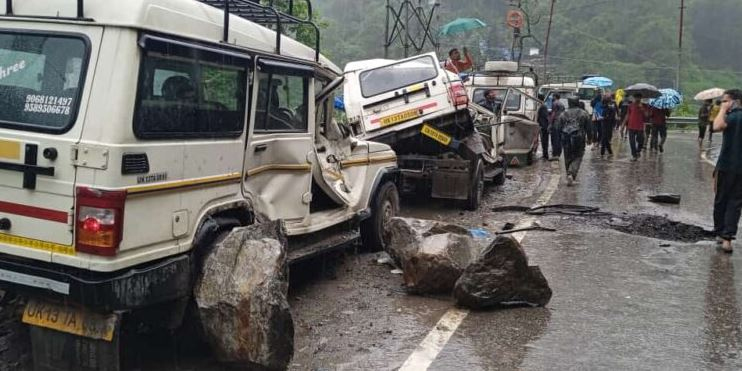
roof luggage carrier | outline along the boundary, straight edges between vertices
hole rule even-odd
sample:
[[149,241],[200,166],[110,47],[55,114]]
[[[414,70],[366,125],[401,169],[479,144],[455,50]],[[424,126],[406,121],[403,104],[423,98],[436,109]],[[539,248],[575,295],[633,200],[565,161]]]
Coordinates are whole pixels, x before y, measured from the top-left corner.
[[228,43],[229,35],[229,15],[231,14],[272,29],[276,32],[276,53],[281,55],[281,36],[288,26],[309,26],[315,31],[315,61],[319,62],[320,52],[320,29],[312,20],[312,7],[311,0],[301,0],[307,4],[307,18],[303,19],[294,14],[295,8],[294,4],[296,0],[287,0],[288,6],[288,13],[280,11],[274,6],[274,0],[269,0],[267,5],[260,4],[260,0],[198,0],[199,2],[224,10],[224,27],[223,42]]
[[23,14],[15,14],[13,10],[13,0],[5,0],[6,6],[6,11],[5,16],[14,17],[24,17],[45,18],[60,19],[67,20],[88,21],[92,21],[92,19],[84,17],[84,0],[76,0],[77,6],[76,17],[63,17],[59,16],[55,17],[45,16],[38,16]]

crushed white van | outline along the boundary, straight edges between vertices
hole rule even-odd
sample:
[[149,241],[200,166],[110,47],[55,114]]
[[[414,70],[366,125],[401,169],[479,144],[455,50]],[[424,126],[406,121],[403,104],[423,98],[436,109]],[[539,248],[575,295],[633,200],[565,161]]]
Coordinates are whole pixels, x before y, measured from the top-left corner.
[[538,79],[534,72],[530,69],[523,71],[517,62],[501,61],[491,61],[486,63],[483,71],[471,74],[465,83],[472,102],[482,105],[488,92],[495,92],[499,103],[495,113],[499,119],[499,125],[491,125],[489,131],[481,130],[492,138],[500,138],[504,155],[509,166],[531,165],[538,149],[540,128],[537,122],[536,114],[542,102],[534,97]]
[[[167,315],[168,323],[179,323],[192,292],[200,250],[208,247],[221,232],[264,220],[284,220],[289,238],[291,262],[362,241],[370,248],[383,247],[385,222],[398,211],[396,153],[387,145],[359,140],[333,121],[333,97],[343,78],[340,70],[318,51],[250,20],[278,29],[305,26],[319,34],[319,29],[311,22],[247,0],[5,0],[0,5],[0,149],[0,288],[24,293],[31,298],[23,320],[32,326],[33,347],[51,358],[36,369],[104,359],[112,371],[117,362],[121,322],[153,307]],[[67,352],[50,351],[69,338],[80,345]],[[86,369],[79,363],[70,369]]]
[[470,210],[478,208],[487,181],[502,184],[505,180],[505,166],[495,146],[477,131],[469,109],[469,98],[459,76],[443,69],[435,53],[429,53],[401,60],[386,60],[380,59],[350,62],[345,68],[344,104],[346,113],[354,132],[362,138],[388,144],[397,152],[401,173],[401,189],[403,193],[427,194],[435,198],[462,200]]

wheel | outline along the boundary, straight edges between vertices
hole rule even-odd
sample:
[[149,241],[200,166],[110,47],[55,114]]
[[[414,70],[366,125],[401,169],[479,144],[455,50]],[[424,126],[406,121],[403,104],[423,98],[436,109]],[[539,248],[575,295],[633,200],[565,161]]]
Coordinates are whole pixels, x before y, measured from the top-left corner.
[[400,207],[400,197],[396,185],[392,182],[387,182],[380,186],[372,203],[372,214],[370,218],[362,222],[361,229],[362,242],[365,248],[372,252],[381,251],[388,245],[390,237],[388,230],[388,225],[391,219],[397,215]]
[[467,210],[472,211],[476,211],[479,207],[483,196],[485,183],[484,182],[484,173],[481,164],[477,168],[477,170],[473,179],[473,183],[469,191],[469,196],[467,200],[465,206]]

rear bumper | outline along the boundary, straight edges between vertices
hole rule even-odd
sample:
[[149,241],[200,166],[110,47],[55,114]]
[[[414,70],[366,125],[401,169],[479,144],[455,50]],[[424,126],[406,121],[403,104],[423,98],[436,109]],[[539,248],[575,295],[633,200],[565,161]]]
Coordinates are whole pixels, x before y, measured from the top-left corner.
[[36,297],[57,299],[74,302],[94,310],[104,311],[131,310],[169,301],[190,295],[192,280],[192,267],[190,255],[182,255],[113,273],[102,273],[70,268],[58,265],[17,258],[0,253],[0,288]]

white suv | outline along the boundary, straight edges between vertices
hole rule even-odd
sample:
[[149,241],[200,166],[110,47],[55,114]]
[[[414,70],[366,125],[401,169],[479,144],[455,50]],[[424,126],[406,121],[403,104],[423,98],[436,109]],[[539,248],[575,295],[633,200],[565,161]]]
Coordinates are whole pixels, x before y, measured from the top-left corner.
[[[27,293],[32,299],[23,320],[33,326],[35,348],[67,335],[117,344],[120,324],[131,313],[153,307],[172,308],[168,316],[176,320],[182,316],[181,303],[189,299],[198,266],[196,256],[222,232],[262,220],[284,220],[289,238],[289,256],[292,262],[363,240],[371,248],[383,247],[385,222],[398,210],[396,154],[386,145],[356,139],[333,121],[334,91],[343,84],[340,70],[314,50],[246,19],[261,11],[274,14],[272,9],[244,0],[215,1],[180,0],[75,1],[15,0],[0,4],[0,94],[4,103],[0,115],[0,288]],[[314,27],[289,15],[283,21]],[[212,5],[232,4],[232,15]]]

